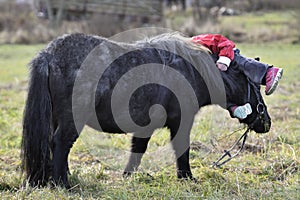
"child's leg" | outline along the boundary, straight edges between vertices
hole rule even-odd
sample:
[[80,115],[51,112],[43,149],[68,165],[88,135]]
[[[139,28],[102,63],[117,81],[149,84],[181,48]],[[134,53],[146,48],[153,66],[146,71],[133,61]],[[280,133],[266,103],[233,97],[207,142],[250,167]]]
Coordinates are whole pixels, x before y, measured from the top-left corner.
[[241,71],[243,71],[246,76],[252,81],[259,84],[265,84],[265,80],[264,79],[267,71],[269,67],[267,64],[264,64],[254,59],[247,58],[241,55],[240,55],[238,51],[235,51],[235,55],[234,60],[232,63],[237,65]]
[[254,59],[250,59],[243,56],[239,54],[239,50],[235,50],[235,56],[234,60],[231,64],[237,65],[239,69],[243,71],[246,76],[252,81],[261,85],[266,85],[265,92],[268,96],[269,95],[273,93],[276,89],[278,85],[278,83],[281,78],[283,73],[283,69],[267,65],[260,62]]

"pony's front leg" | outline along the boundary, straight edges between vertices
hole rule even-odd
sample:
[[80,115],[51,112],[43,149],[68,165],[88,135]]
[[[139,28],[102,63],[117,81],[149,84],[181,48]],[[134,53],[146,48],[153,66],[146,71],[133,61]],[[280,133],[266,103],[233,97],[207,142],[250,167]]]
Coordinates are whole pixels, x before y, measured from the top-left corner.
[[190,151],[189,147],[176,161],[177,165],[177,177],[180,179],[187,179],[196,180],[193,177],[190,167],[189,160],[189,149]]
[[68,157],[70,150],[78,136],[78,135],[75,128],[69,128],[74,126],[64,127],[58,126],[58,127],[53,137],[53,144],[52,148],[53,158],[53,166],[52,175],[53,183],[56,185],[61,185],[67,188],[71,188],[70,187],[68,180]]
[[172,125],[169,125],[170,130],[171,134],[171,141],[173,148],[175,152],[176,159],[177,173],[177,177],[180,179],[188,179],[195,180],[193,177],[190,167],[189,159],[190,145],[190,130],[192,126],[192,122],[184,124],[188,126],[183,129],[185,131],[178,132],[178,127],[176,126],[180,123],[172,123]]
[[130,157],[123,174],[125,176],[129,176],[135,171],[136,171],[141,162],[142,157],[145,152],[147,148],[148,143],[151,137],[141,138],[133,136],[131,144],[132,144],[131,149]]

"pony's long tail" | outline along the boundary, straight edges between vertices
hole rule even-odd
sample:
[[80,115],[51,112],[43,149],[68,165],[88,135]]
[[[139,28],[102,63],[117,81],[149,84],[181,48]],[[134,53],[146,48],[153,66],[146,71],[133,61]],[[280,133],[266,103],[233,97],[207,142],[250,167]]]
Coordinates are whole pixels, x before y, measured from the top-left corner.
[[22,170],[26,172],[26,179],[31,186],[44,185],[48,181],[50,174],[50,145],[52,129],[52,106],[49,88],[49,62],[51,55],[43,52],[30,62],[30,76],[27,101],[24,112],[21,156],[22,160]]

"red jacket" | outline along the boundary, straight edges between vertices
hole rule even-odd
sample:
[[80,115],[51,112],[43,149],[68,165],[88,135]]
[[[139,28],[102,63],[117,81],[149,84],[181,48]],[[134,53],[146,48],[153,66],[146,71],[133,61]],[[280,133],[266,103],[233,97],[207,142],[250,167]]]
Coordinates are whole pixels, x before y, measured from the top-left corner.
[[233,49],[235,48],[235,43],[230,40],[227,38],[219,34],[202,34],[200,35],[199,35],[192,37],[192,41],[193,41],[206,47],[211,50],[211,51],[213,54],[217,54],[219,57],[219,59],[220,60],[216,61],[227,65],[228,67],[230,63],[234,58],[234,53]]

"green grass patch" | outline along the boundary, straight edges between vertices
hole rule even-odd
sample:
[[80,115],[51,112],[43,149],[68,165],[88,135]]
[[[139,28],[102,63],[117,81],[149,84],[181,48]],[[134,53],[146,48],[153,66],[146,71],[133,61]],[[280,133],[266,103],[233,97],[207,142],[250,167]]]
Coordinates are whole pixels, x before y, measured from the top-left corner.
[[242,27],[245,28],[245,31],[250,31],[254,29],[267,28],[271,29],[272,30],[278,30],[285,26],[287,26],[291,24],[291,23],[295,23],[297,19],[295,19],[295,11],[290,10],[292,11],[287,11],[267,12],[268,11],[257,13],[247,13],[243,14],[240,16],[233,16],[225,17],[220,21],[225,24],[232,24],[244,26]]
[[252,13],[248,13],[237,16],[233,16],[225,17],[221,18],[219,24],[220,28],[220,32],[234,40],[242,41],[246,41],[252,43],[258,43],[268,41],[275,41],[279,40],[288,41],[296,41],[300,34],[299,29],[299,21],[295,11],[291,10],[286,11],[270,12]]
[[280,41],[293,42],[299,42],[300,33],[299,24],[300,24],[299,17],[299,11],[294,10],[266,11],[247,13],[241,13],[241,15],[231,16],[220,16],[216,18],[206,17],[199,19],[193,19],[193,11],[189,10],[186,12],[171,12],[166,14],[166,23],[167,27],[187,34],[191,36],[203,33],[220,33],[237,42],[255,43]]
[[31,60],[33,55],[37,53],[40,49],[41,49],[46,45],[0,45],[0,73],[1,71],[0,80],[0,86],[7,85],[5,84],[11,83],[9,84],[16,83],[26,80],[28,77],[23,75],[27,74],[28,70],[26,66],[30,61]]

